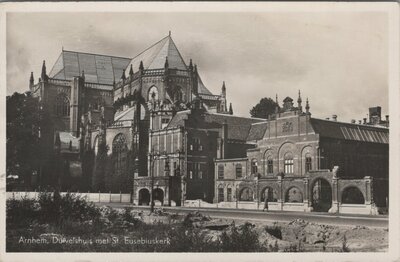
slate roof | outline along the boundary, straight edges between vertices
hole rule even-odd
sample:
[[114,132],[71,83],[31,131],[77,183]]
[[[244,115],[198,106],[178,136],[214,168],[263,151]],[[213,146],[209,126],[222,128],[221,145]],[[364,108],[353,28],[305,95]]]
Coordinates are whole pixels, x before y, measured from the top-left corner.
[[112,85],[115,77],[115,79],[119,79],[131,60],[130,58],[112,56],[79,52],[63,50],[50,72],[48,77],[52,78],[66,80],[71,80],[73,77],[81,75],[83,69],[85,73],[85,78],[86,82],[108,85]]
[[[205,122],[212,123],[216,123],[221,125],[226,122],[228,126],[228,139],[245,141],[248,136],[249,132],[251,128],[251,124],[258,122],[265,121],[264,119],[252,118],[241,117],[224,114],[215,113],[211,113],[205,112],[204,117]],[[190,110],[185,110],[187,111],[182,111],[177,113],[171,120],[168,126],[170,128],[179,126],[183,126],[185,118],[186,120],[190,114]]]
[[387,128],[378,127],[367,125],[354,124],[341,122],[337,122],[333,121],[311,118],[311,123],[314,131],[322,137],[333,138],[338,139],[358,141],[367,142],[389,144],[389,129]]
[[134,72],[138,71],[141,60],[143,63],[144,69],[163,69],[165,64],[166,57],[168,57],[168,62],[169,68],[175,68],[181,70],[187,70],[186,65],[175,44],[170,35],[168,35],[139,54],[132,59],[126,69],[126,75],[129,75],[130,65],[132,65]]
[[258,123],[252,124],[247,138],[247,141],[261,140],[263,138],[266,131],[267,130],[268,122],[262,122]]

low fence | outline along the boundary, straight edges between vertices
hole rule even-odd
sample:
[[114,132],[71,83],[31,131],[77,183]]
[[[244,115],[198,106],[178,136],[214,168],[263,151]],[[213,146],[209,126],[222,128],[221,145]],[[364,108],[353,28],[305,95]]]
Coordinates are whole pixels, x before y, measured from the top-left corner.
[[[69,193],[85,199],[88,201],[92,202],[115,203],[130,203],[131,201],[131,196],[130,194],[118,193],[91,193],[75,192],[71,192]],[[25,198],[28,199],[37,199],[39,196],[39,192],[6,192],[6,199],[15,199],[20,200]],[[60,195],[64,196],[69,192],[60,192]]]

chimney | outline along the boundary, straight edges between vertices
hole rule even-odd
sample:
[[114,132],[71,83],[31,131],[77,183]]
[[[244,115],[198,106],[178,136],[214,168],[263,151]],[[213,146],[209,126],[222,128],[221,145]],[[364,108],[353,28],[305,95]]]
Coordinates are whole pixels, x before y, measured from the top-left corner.
[[385,115],[386,122],[389,122],[389,115]]
[[363,118],[363,123],[364,125],[367,124],[367,118]]
[[359,120],[359,124],[363,123],[361,122],[363,121]]
[[356,122],[355,118],[354,120],[353,118],[351,121],[352,124],[355,124]]
[[337,115],[332,115],[333,122],[334,120],[336,123],[337,119]]

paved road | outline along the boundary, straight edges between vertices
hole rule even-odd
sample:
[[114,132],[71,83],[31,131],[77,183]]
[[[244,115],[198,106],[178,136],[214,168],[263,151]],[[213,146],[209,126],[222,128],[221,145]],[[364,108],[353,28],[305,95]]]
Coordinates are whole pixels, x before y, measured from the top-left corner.
[[[175,213],[183,214],[199,210],[201,212],[214,218],[218,218],[253,221],[280,221],[289,222],[299,218],[303,219],[310,222],[314,222],[323,224],[338,225],[349,225],[354,226],[356,225],[372,227],[388,227],[388,216],[378,216],[333,214],[318,212],[307,213],[301,212],[296,212],[274,211],[264,212],[253,210],[242,210],[229,209],[201,208],[179,207],[163,207],[163,209]],[[145,210],[149,210],[149,206],[134,206],[129,204],[113,203],[95,203],[98,205],[105,205],[118,208],[127,207],[131,207],[135,209]]]

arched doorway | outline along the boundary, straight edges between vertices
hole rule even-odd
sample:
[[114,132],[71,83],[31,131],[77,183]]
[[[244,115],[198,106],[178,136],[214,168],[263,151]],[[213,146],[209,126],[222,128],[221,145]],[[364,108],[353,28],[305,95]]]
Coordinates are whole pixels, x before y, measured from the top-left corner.
[[327,180],[319,178],[314,183],[312,187],[311,198],[312,196],[312,203],[313,211],[324,212],[328,212],[331,207],[332,203],[332,190],[331,186]]
[[153,201],[158,204],[161,205],[163,205],[164,196],[164,192],[161,188],[157,188],[153,190]]
[[354,186],[350,186],[343,190],[341,199],[343,204],[365,204],[365,200],[363,194],[358,188]]
[[261,193],[261,197],[260,201],[263,202],[265,201],[265,197],[267,196],[268,202],[277,202],[277,191],[272,188],[268,186],[264,188]]
[[147,188],[141,188],[143,189],[139,190],[139,205],[149,205],[150,201],[150,194],[149,190],[145,189]]

